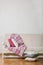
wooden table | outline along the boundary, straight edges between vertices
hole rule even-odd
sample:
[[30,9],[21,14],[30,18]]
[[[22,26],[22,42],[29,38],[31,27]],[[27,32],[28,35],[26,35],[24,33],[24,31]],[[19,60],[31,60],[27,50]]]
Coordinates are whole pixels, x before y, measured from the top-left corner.
[[11,59],[2,59],[2,55],[0,55],[0,65],[43,65],[43,59],[39,59],[38,61],[34,62],[30,62],[23,59],[13,59],[15,58]]
[[27,61],[23,59],[4,59],[3,62],[4,60],[4,65],[43,65],[43,59],[39,59],[38,61],[32,62]]

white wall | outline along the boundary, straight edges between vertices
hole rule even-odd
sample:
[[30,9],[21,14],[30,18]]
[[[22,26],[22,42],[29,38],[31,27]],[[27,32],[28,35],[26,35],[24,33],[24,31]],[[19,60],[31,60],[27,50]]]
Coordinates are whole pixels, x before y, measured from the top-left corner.
[[43,34],[43,30],[42,27],[43,29],[42,22],[42,0],[0,0],[0,34],[6,33],[10,33],[8,32],[13,33],[11,32],[19,33],[23,33],[36,34]]

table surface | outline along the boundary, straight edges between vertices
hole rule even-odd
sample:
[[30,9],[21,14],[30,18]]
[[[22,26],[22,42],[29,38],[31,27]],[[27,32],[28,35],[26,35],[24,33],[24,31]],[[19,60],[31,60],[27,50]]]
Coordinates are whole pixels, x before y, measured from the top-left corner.
[[17,59],[11,58],[7,59],[9,58],[6,59],[2,58],[1,54],[0,56],[0,65],[43,65],[43,59],[38,59],[38,60],[34,62],[30,62],[23,59]]
[[40,59],[34,62],[30,62],[23,59],[4,59],[3,62],[4,60],[4,65],[43,65],[43,59]]
[[0,65],[43,65],[43,59],[38,59],[38,60],[34,62],[30,62],[23,59],[13,59],[15,58],[11,59],[13,58],[7,59],[2,58],[1,54],[0,56]]

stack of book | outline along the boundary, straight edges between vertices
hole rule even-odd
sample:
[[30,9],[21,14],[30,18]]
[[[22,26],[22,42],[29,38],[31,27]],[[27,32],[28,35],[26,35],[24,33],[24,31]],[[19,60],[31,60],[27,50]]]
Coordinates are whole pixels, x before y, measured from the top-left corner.
[[26,56],[25,60],[31,61],[35,61],[38,60],[39,56],[38,58],[39,54],[39,53],[35,51],[30,51],[26,52],[26,53],[25,57]]
[[25,55],[21,56],[17,55],[13,53],[4,53],[4,54],[3,58],[7,58],[5,59],[9,58],[20,59],[24,59],[26,56]]

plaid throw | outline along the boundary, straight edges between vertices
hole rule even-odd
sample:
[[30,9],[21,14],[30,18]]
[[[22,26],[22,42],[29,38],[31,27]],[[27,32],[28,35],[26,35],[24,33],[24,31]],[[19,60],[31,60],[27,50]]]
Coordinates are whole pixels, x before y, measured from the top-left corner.
[[16,34],[11,34],[10,38],[12,39],[13,38],[18,44],[19,47],[21,45],[24,44],[23,40],[20,35]]
[[[10,47],[8,47],[9,50],[18,55],[21,56],[25,53],[24,52],[27,48],[23,41],[23,40],[20,35],[16,34],[11,34],[10,38],[10,42],[8,38],[8,41],[10,43]],[[18,44],[18,47],[15,46],[15,40],[17,44],[16,45]],[[12,40],[13,38],[13,42]]]

